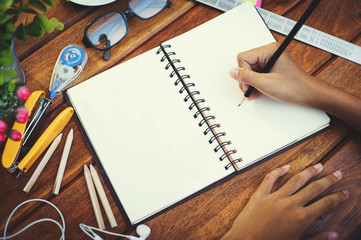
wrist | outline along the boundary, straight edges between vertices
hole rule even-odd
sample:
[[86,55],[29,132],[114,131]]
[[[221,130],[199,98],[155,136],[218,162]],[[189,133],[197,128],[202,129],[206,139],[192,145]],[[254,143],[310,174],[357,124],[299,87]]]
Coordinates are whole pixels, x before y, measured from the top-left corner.
[[252,238],[247,233],[243,231],[238,229],[238,231],[233,231],[232,227],[221,239],[222,240],[251,240]]
[[309,75],[310,78],[308,82],[309,86],[307,90],[307,96],[304,100],[304,104],[303,105],[313,108],[328,112],[327,111],[330,100],[330,93],[334,91],[332,91],[334,87],[330,84],[316,77],[310,76]]
[[236,240],[240,238],[236,238],[236,235],[231,232],[233,231],[229,230],[221,239],[222,240]]

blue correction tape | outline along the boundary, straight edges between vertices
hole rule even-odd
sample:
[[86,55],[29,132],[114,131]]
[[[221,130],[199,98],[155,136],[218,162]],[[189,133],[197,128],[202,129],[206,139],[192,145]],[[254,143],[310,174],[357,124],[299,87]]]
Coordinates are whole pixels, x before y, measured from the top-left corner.
[[62,92],[65,88],[68,85],[77,79],[80,75],[83,70],[85,65],[87,61],[87,55],[85,51],[82,47],[75,45],[69,45],[62,50],[58,58],[54,68],[49,89],[50,91],[50,100],[54,99],[58,93]]

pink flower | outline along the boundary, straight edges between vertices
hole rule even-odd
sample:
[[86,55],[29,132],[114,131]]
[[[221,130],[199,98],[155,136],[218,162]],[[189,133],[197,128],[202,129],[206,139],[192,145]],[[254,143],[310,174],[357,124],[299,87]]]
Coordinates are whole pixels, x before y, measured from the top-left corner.
[[3,133],[7,128],[7,127],[6,123],[2,120],[0,120],[0,133]]
[[0,142],[2,142],[6,140],[7,136],[6,134],[2,133],[0,133]]
[[23,107],[24,108],[19,108],[16,110],[17,114],[16,117],[16,121],[20,123],[25,123],[27,121],[29,116],[28,117],[28,112],[27,108]]
[[11,135],[10,133],[10,138],[14,141],[20,141],[22,137],[22,134],[17,130],[12,130]]
[[30,94],[30,90],[29,92],[28,88],[24,87],[22,87],[18,89],[17,94],[16,94],[18,98],[22,101],[23,101],[27,100]]

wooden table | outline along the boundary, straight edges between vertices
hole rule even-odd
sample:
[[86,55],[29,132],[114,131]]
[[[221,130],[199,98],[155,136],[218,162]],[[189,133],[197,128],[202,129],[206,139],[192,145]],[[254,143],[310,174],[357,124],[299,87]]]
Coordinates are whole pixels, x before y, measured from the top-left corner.
[[[361,135],[332,116],[332,126],[327,130],[289,150],[203,193],[147,222],[153,231],[148,239],[219,239],[229,228],[263,178],[271,169],[286,164],[291,164],[290,173],[278,181],[275,188],[286,182],[290,177],[310,165],[321,162],[325,165],[325,175],[338,169],[343,172],[344,179],[327,192],[348,189],[351,193],[350,198],[340,208],[314,223],[307,231],[306,235],[325,230],[333,230],[338,232],[342,239],[349,239],[361,226]],[[28,194],[22,191],[39,161],[24,175],[20,179],[16,179],[14,174],[9,173],[4,168],[0,168],[1,189],[0,225],[2,233],[7,218],[14,207],[23,201],[33,198],[47,199],[58,206],[66,218],[66,239],[90,239],[79,229],[79,223],[97,226],[83,174],[83,165],[94,162],[74,119],[65,127],[64,134],[74,127],[74,140],[59,196],[51,194],[63,147],[58,148],[33,188]],[[169,39],[195,27],[220,14],[222,12],[189,0],[173,0],[173,6],[150,20],[144,21],[133,17],[129,22],[129,33],[125,39],[111,50],[111,57],[109,61],[103,61],[101,52],[91,49],[86,50],[89,57],[85,70],[77,81],[82,81],[115,65],[140,54],[156,46],[163,41]],[[70,44],[82,44],[81,40],[85,26],[98,15],[110,10],[125,8],[125,0],[118,1],[111,4],[99,7],[83,7],[70,2],[60,1],[56,9],[49,9],[48,17],[56,17],[66,25],[62,32],[57,31],[38,40],[29,39],[28,43],[16,42],[16,48],[27,79],[26,85],[31,91],[44,90],[49,97],[48,87],[54,65],[61,49]],[[349,92],[361,97],[361,66],[294,40],[288,48],[289,52],[305,70]],[[306,23],[310,26],[361,46],[361,1],[357,0],[324,0]],[[43,217],[59,218],[55,212],[47,206],[38,204],[28,204],[18,212],[11,225],[12,233],[34,220]],[[263,0],[263,8],[292,19],[297,20],[311,0]],[[42,223],[23,234],[17,239],[58,239],[60,232],[54,224]],[[41,134],[56,115],[68,106],[63,97],[58,96],[37,134]],[[127,231],[124,221],[107,188],[107,194],[119,225],[116,229],[111,229],[103,211],[107,230],[134,234],[134,231]],[[275,33],[276,38],[280,41],[285,37]],[[64,146],[65,137],[59,145]]]

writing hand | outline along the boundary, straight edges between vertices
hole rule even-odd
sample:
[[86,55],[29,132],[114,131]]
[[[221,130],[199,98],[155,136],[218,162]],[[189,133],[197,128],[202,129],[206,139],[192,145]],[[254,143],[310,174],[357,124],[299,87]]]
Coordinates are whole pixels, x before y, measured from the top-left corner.
[[265,46],[237,54],[238,68],[231,70],[231,76],[235,79],[239,81],[241,89],[245,92],[250,85],[254,87],[258,90],[253,93],[249,99],[250,100],[257,98],[259,95],[259,91],[279,101],[293,103],[303,105],[309,105],[308,103],[317,91],[318,85],[328,84],[314,77],[313,77],[303,70],[290,56],[287,52],[283,53],[272,68],[270,73],[259,73],[270,59],[279,46],[279,43],[273,43]]
[[273,43],[265,46],[237,54],[238,68],[231,70],[230,75],[239,82],[241,89],[245,92],[250,85],[258,89],[247,99],[251,100],[257,98],[261,92],[279,101],[302,105],[322,110],[339,118],[348,124],[361,132],[361,98],[346,92],[316,77],[312,76],[303,70],[291,57],[287,52],[283,52],[269,73],[259,73],[280,45],[277,43]]

